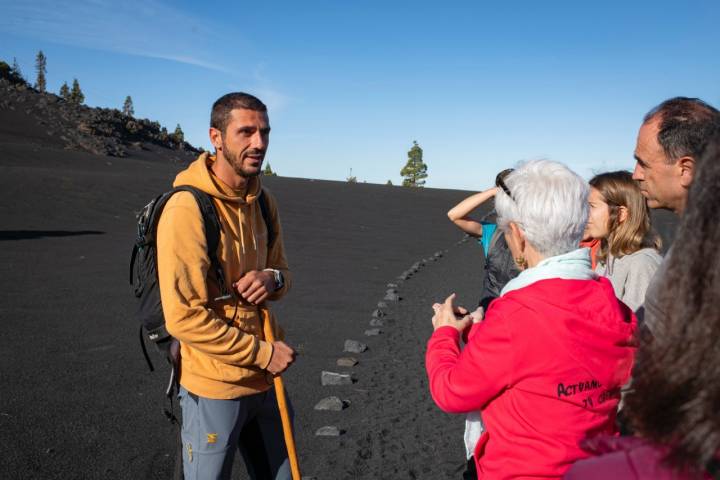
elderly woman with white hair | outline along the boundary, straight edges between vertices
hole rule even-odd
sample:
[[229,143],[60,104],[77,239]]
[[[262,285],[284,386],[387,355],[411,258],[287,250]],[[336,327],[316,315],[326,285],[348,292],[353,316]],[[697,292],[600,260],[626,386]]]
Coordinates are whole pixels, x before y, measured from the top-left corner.
[[[433,333],[427,345],[426,364],[432,398],[442,410],[452,413],[481,413],[485,429],[478,438],[466,434],[467,447],[473,449],[478,478],[560,478],[573,462],[587,456],[579,447],[580,441],[591,434],[616,434],[615,417],[621,388],[629,379],[633,363],[636,320],[633,313],[616,298],[611,282],[593,272],[588,249],[578,248],[588,216],[588,187],[585,181],[562,164],[545,160],[523,163],[499,186],[496,198],[498,221],[521,273],[507,284],[485,314],[478,310],[470,314],[462,307],[453,307],[454,294],[434,306]],[[460,348],[461,335],[468,329],[465,348]]]

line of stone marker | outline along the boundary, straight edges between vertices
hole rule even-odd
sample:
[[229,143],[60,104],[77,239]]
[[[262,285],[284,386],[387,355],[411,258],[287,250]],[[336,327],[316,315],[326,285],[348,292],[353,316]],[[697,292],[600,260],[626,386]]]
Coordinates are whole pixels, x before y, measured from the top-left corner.
[[[388,283],[385,297],[377,303],[377,308],[373,311],[370,323],[371,328],[364,331],[365,336],[377,336],[384,332],[379,328],[384,325],[382,318],[386,316],[385,310],[388,306],[387,302],[396,302],[402,300],[398,292],[399,283]],[[321,371],[321,386],[352,385],[356,380],[352,374],[345,374],[327,371]],[[320,411],[342,411],[350,405],[350,401],[341,399],[335,395],[321,399],[313,409]],[[443,252],[439,251],[430,256],[415,263],[398,277],[396,282],[402,282],[410,278],[429,262],[434,262],[443,256]],[[346,340],[344,346],[344,352],[359,354],[365,352],[368,348],[366,344],[355,340]],[[320,427],[316,432],[316,436],[338,437],[345,432],[334,425]],[[340,357],[335,364],[340,367],[351,368],[359,363],[356,357]]]
[[[327,371],[321,371],[321,386],[352,385],[356,380],[352,374],[346,374]],[[342,399],[336,396],[331,396],[322,399],[315,405],[314,409],[320,411],[341,411],[349,407],[351,401]],[[346,432],[333,425],[328,425],[319,428],[315,434],[316,436],[327,437],[337,437]],[[344,346],[344,352],[353,353],[362,353],[368,349],[367,345],[355,340],[346,340]],[[358,360],[354,357],[340,357],[336,362],[337,366],[350,368],[358,364]]]
[[[344,385],[351,385],[355,380],[352,374],[344,374],[326,371],[321,371],[321,383],[323,386]],[[322,399],[315,405],[314,409],[320,411],[341,411],[350,405],[349,400],[343,400],[336,396],[331,396]],[[346,340],[344,346],[344,352],[359,354],[365,352],[368,348],[366,344],[355,340]],[[381,318],[385,316],[384,308],[387,308],[387,303],[380,301],[377,309],[373,311],[372,315],[371,326],[383,326]],[[316,436],[323,436],[336,437],[340,435],[344,432],[335,426],[330,425],[319,428],[316,432]],[[341,357],[336,362],[337,366],[351,368],[359,363],[356,357]],[[381,332],[379,328],[375,328],[365,331],[365,335],[370,336],[379,335]],[[397,284],[389,284],[388,294],[391,290],[394,294],[397,294]]]

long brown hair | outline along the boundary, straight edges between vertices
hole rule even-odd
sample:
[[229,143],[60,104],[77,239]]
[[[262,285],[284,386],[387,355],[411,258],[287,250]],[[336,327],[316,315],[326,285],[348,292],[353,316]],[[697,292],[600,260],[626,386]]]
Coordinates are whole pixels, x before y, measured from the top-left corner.
[[720,244],[720,223],[717,218],[720,207],[720,134],[699,162],[694,181],[689,193],[688,205],[676,236],[666,274],[662,281],[660,306],[666,315],[659,319],[658,335],[653,338],[647,335],[642,338],[633,379],[633,390],[626,398],[627,415],[637,432],[651,441],[670,448],[666,460],[676,469],[696,472],[711,471],[718,479],[717,467],[720,449],[720,256],[717,249]]
[[[609,254],[615,257],[621,257],[635,252],[643,248],[650,247],[658,250],[662,247],[660,237],[652,230],[649,209],[637,183],[632,178],[632,174],[627,171],[616,171],[597,175],[590,180],[589,185],[598,190],[609,207],[608,238],[602,240],[597,256],[598,261],[605,262]],[[625,207],[627,211],[626,219],[620,223],[620,207]]]

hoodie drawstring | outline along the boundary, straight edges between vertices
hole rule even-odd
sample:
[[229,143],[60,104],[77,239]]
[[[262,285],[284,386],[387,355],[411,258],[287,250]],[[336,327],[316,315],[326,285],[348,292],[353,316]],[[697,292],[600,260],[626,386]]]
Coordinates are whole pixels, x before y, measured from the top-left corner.
[[243,256],[246,254],[245,244],[244,237],[243,221],[244,215],[242,211],[242,205],[241,203],[238,207],[238,215],[240,235],[241,248],[241,252]]
[[251,214],[251,220],[250,225],[253,242],[253,248],[256,253],[255,258],[256,262],[255,266],[255,270],[260,270],[258,263],[259,259],[259,255],[256,238],[255,232],[253,226],[255,225],[256,217],[256,210],[257,210],[256,206],[257,202],[255,202],[250,206]]
[[[243,220],[246,219],[249,221],[249,226],[251,238],[253,243],[252,247],[256,253],[255,258],[255,268],[256,270],[260,268],[258,264],[259,259],[257,243],[255,232],[253,227],[256,217],[256,208],[251,204],[241,204],[238,208],[238,214],[240,235],[241,251],[241,259],[240,257],[241,268],[244,272],[245,268],[244,262],[246,253],[246,248],[244,234]],[[249,210],[249,219],[243,214],[243,205],[247,206]]]

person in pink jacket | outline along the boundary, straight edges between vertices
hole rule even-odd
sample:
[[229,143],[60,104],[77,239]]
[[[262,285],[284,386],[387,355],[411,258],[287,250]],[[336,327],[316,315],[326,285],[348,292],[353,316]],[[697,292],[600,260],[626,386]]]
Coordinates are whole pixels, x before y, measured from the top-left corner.
[[[507,284],[482,319],[480,309],[470,314],[465,309],[453,307],[454,294],[434,306],[433,333],[427,345],[426,366],[432,398],[442,410],[452,413],[481,413],[484,430],[479,438],[465,438],[472,444],[478,479],[559,479],[574,462],[590,455],[578,446],[586,437],[598,434],[616,435],[615,418],[621,387],[629,380],[633,363],[636,320],[633,312],[617,300],[610,282],[592,272],[588,248],[578,248],[588,216],[588,187],[585,181],[562,164],[545,160],[524,163],[505,180],[507,189],[499,189],[496,198],[498,221],[521,273]],[[460,345],[461,333],[469,327],[467,342],[462,351]]]
[[717,189],[720,184],[720,123],[717,135],[699,161],[681,224],[675,238],[673,255],[669,259],[668,269],[660,284],[663,331],[663,336],[644,335],[638,353],[638,360],[633,377],[632,391],[626,397],[624,411],[638,437],[596,438],[585,442],[582,447],[596,456],[579,462],[565,475],[567,480],[694,480],[720,478],[720,349],[717,342],[720,337],[720,257],[717,252],[720,237],[719,206]]

